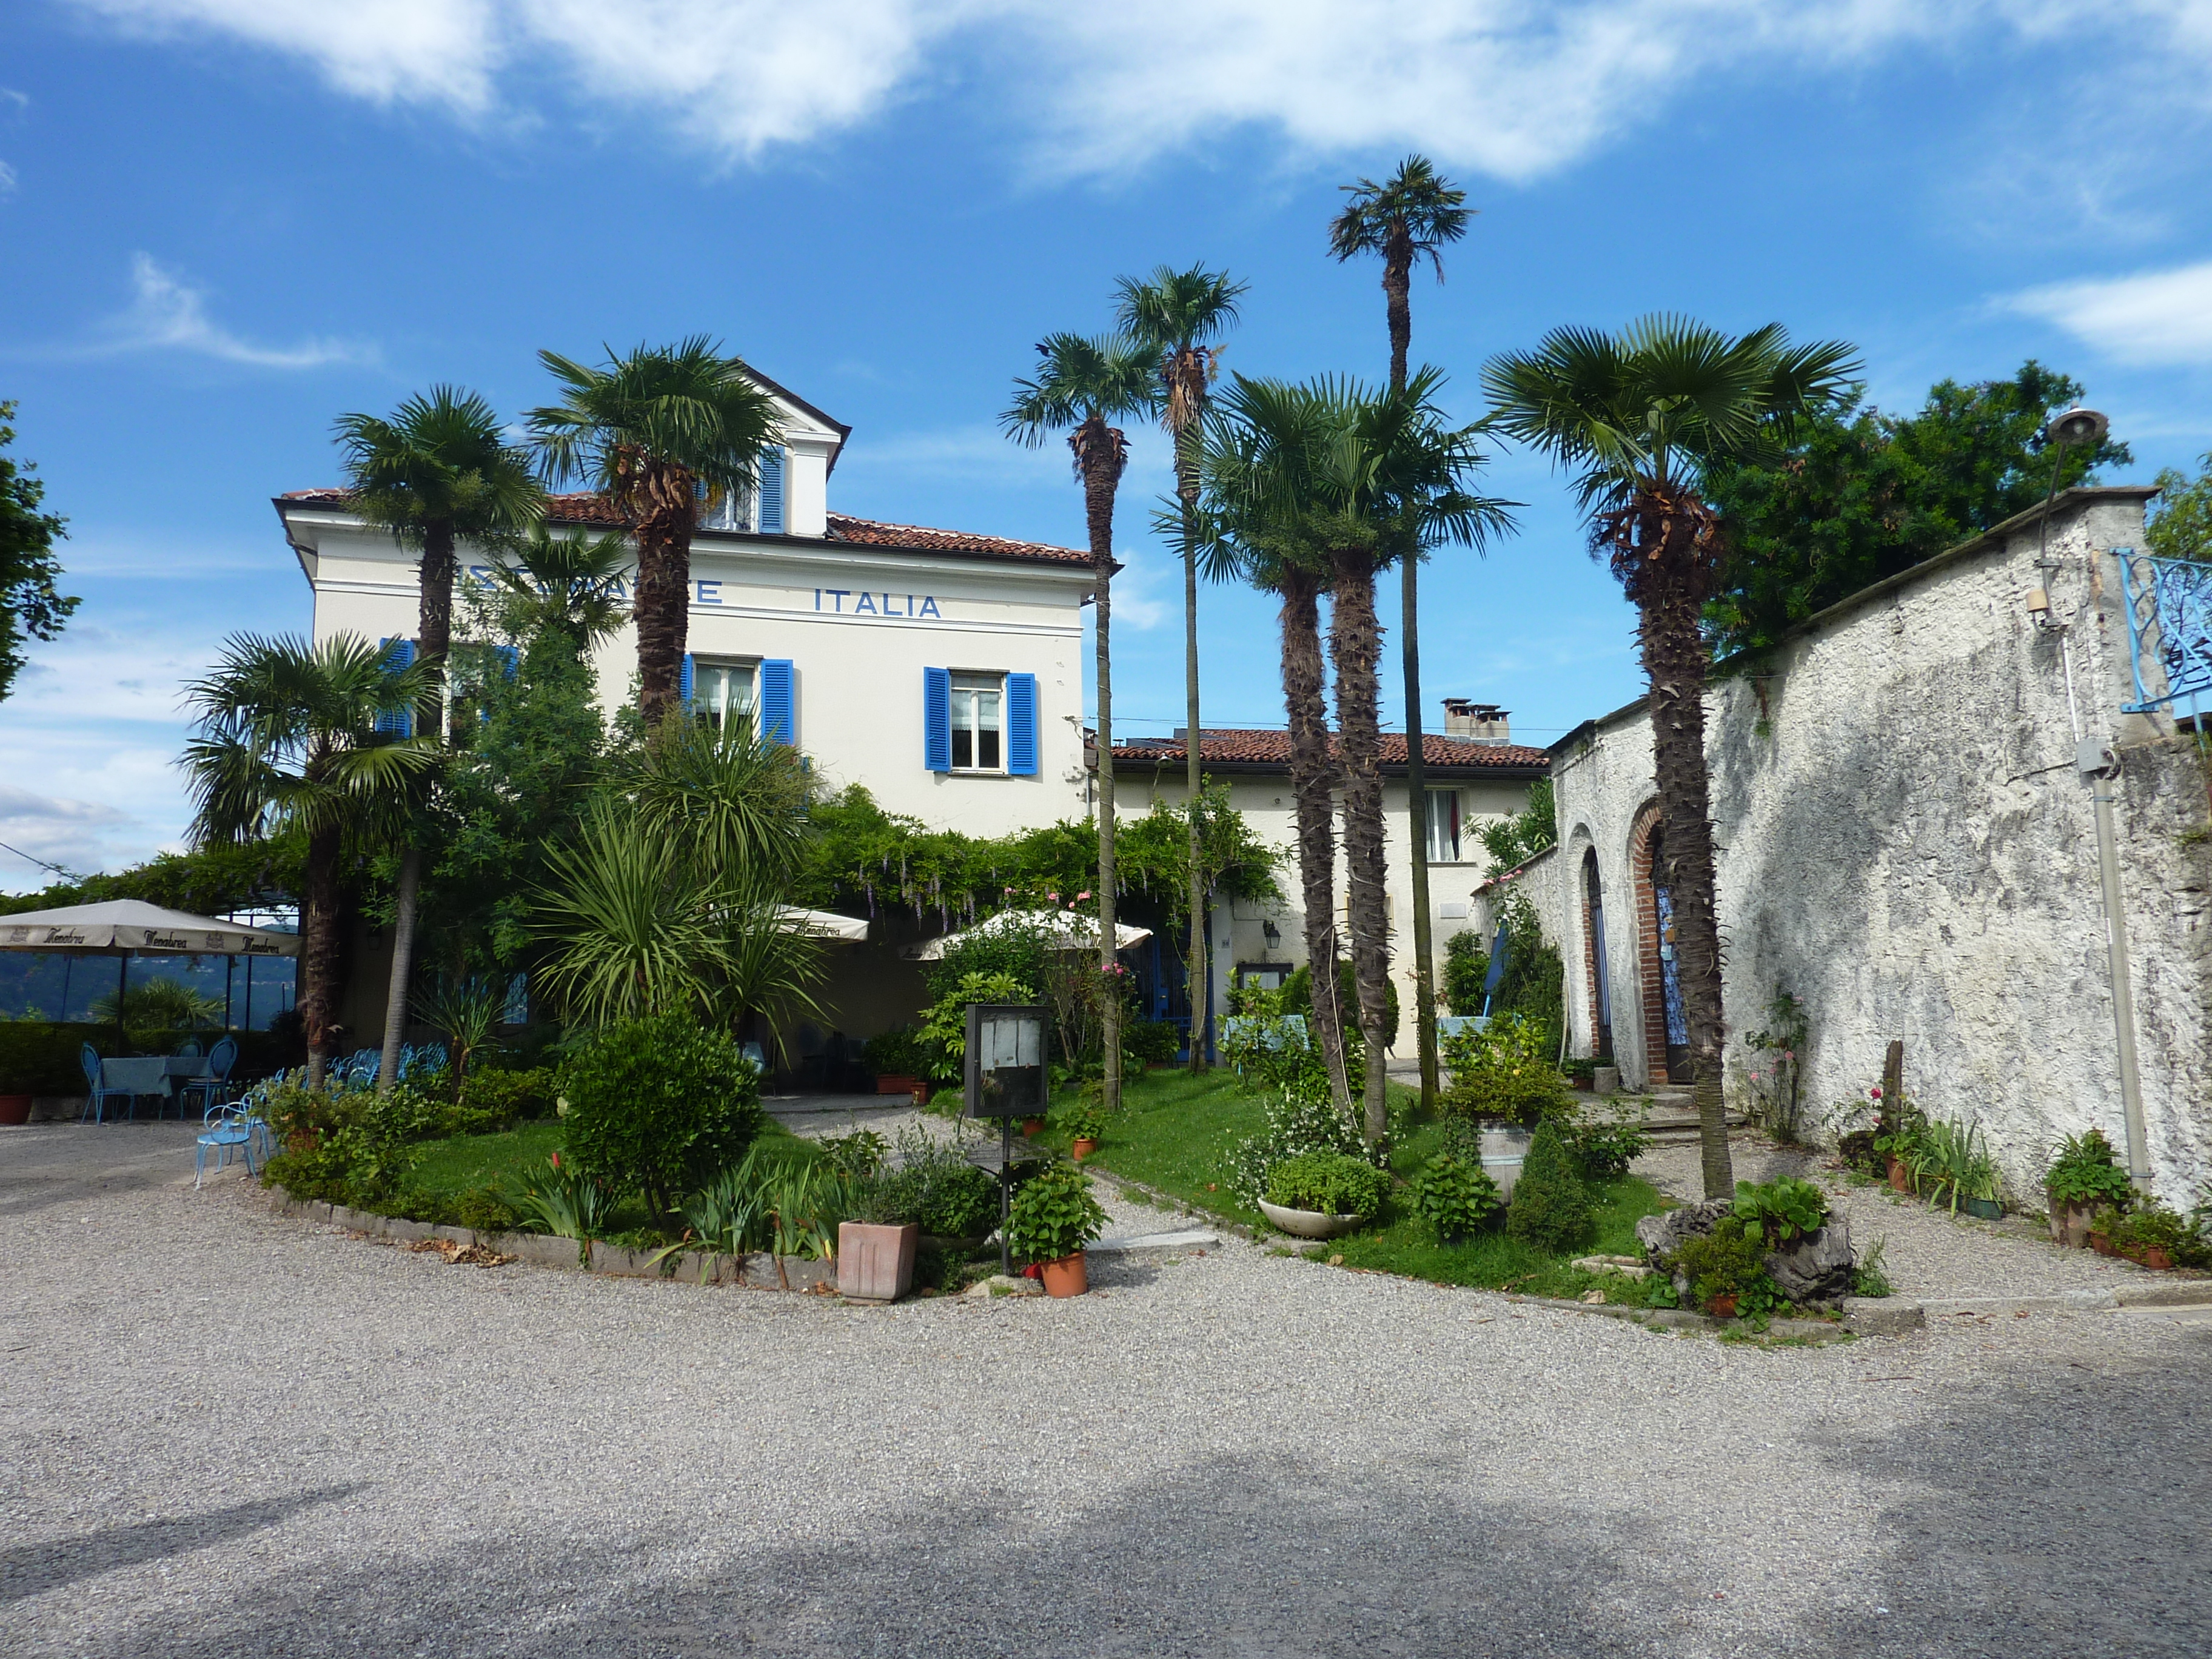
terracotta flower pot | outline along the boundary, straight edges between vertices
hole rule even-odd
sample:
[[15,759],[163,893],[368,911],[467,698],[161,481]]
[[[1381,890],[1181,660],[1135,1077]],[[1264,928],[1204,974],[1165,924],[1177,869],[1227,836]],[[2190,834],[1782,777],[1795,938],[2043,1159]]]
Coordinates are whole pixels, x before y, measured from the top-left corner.
[[916,1085],[913,1089],[911,1097],[914,1105],[918,1108],[926,1109],[932,1097],[932,1091],[927,1085]]
[[1887,1158],[1887,1179],[1892,1188],[1901,1193],[1912,1192],[1912,1185],[1909,1172],[1902,1161],[1893,1154]]
[[1071,1147],[1072,1156],[1078,1162],[1083,1161],[1096,1152],[1098,1143],[1094,1138],[1080,1138],[1073,1140]]
[[1087,1274],[1085,1252],[1079,1251],[1070,1255],[1053,1261],[1037,1264],[1042,1281],[1048,1294],[1058,1299],[1083,1295],[1087,1290]]
[[916,1224],[893,1225],[844,1221],[839,1224],[836,1267],[838,1289],[850,1299],[894,1303],[911,1288],[920,1231]]
[[0,1126],[19,1126],[28,1123],[33,1097],[28,1094],[0,1094]]
[[2108,1236],[2100,1232],[2092,1231],[2087,1236],[2087,1241],[2090,1248],[2098,1254],[2109,1257],[2118,1255],[2118,1252]]
[[1042,1131],[1045,1127],[1045,1120],[1042,1117],[1030,1117],[1022,1120],[1021,1131],[1024,1138],[1033,1138]]
[[2170,1270],[2173,1265],[2171,1256],[2166,1248],[2152,1245],[2138,1246],[2130,1255],[2130,1258],[2144,1267],[2158,1271]]
[[2053,1240],[2071,1249],[2087,1247],[2093,1206],[2086,1202],[2075,1201],[2063,1203],[2051,1203],[2049,1207],[2049,1226]]
[[879,1074],[876,1079],[876,1093],[882,1095],[909,1094],[925,1086],[921,1080],[908,1074]]
[[1726,1319],[1736,1317],[1739,1297],[1734,1294],[1711,1297],[1707,1304],[1707,1312],[1714,1317]]

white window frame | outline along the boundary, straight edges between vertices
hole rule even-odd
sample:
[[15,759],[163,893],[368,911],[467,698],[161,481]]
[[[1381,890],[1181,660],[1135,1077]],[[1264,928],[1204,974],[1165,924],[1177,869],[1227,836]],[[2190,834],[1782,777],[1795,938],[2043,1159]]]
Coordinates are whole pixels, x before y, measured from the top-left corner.
[[[1006,775],[1010,733],[1008,730],[1006,672],[955,670],[951,671],[949,721],[951,772],[956,775],[992,776]],[[996,764],[983,764],[977,761],[986,732],[995,737],[998,753]],[[994,704],[992,725],[984,726],[981,717],[981,702],[988,696]],[[960,764],[961,740],[964,734],[969,739],[969,764]],[[970,716],[964,729],[960,717],[964,700]]]
[[[1468,829],[1460,789],[1428,787],[1425,820],[1428,861],[1431,865],[1462,863]],[[1439,824],[1440,810],[1449,805],[1449,811]]]
[[732,676],[743,674],[748,691],[742,712],[752,716],[757,725],[761,659],[755,658],[712,657],[694,653],[692,668],[693,692],[691,707],[694,718],[701,724],[719,731],[728,714],[727,703],[716,708],[706,693],[708,675]]

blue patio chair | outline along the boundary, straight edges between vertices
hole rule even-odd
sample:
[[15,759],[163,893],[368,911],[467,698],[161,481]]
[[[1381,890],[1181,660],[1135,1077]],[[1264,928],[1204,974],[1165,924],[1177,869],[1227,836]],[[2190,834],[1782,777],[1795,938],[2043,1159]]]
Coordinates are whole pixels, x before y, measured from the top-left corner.
[[88,1115],[96,1123],[104,1121],[104,1102],[110,1097],[121,1098],[135,1118],[135,1097],[129,1090],[106,1086],[103,1079],[103,1060],[91,1044],[85,1042],[81,1048],[81,1064],[87,1079],[88,1088],[87,1105],[80,1117],[81,1125]]
[[749,1041],[743,1044],[741,1049],[742,1057],[750,1062],[758,1075],[765,1076],[767,1069],[763,1045],[758,1041]]
[[210,1107],[204,1115],[203,1130],[197,1138],[195,1188],[198,1188],[204,1176],[205,1159],[210,1149],[218,1152],[218,1170],[228,1164],[234,1148],[244,1158],[249,1176],[256,1173],[253,1155],[254,1127],[249,1117],[249,1109],[242,1102]]
[[227,1092],[228,1077],[236,1062],[239,1048],[236,1040],[227,1035],[216,1042],[209,1055],[209,1070],[207,1077],[188,1079],[179,1088],[180,1112],[183,1101],[195,1096],[203,1108],[214,1105],[219,1095]]
[[179,1045],[176,1052],[176,1058],[196,1058],[200,1056],[203,1051],[199,1042],[197,1038],[187,1039]]

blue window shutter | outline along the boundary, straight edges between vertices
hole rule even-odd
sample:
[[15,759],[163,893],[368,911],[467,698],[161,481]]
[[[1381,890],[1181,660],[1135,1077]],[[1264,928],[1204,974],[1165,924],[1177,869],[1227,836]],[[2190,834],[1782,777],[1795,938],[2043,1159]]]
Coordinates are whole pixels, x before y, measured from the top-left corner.
[[1034,776],[1038,773],[1037,714],[1036,678],[1031,673],[1011,673],[1006,678],[1007,738],[1007,770],[1011,775]]
[[519,667],[520,648],[510,645],[501,645],[495,647],[499,654],[502,665],[504,678],[511,681],[516,677]]
[[796,743],[794,665],[791,659],[763,659],[760,665],[758,677],[761,735],[765,741],[791,746]]
[[686,653],[682,659],[680,670],[679,696],[681,702],[688,707],[694,700],[695,660],[693,654]]
[[[416,642],[410,640],[392,636],[381,641],[383,666],[387,673],[393,673],[412,665],[416,655]],[[377,733],[410,738],[414,734],[415,715],[412,709],[394,709],[378,712],[372,726]]]
[[782,534],[785,527],[785,451],[779,447],[763,450],[759,465],[759,532],[765,534]]
[[950,703],[950,671],[945,668],[924,667],[925,767],[933,772],[949,773],[951,769]]

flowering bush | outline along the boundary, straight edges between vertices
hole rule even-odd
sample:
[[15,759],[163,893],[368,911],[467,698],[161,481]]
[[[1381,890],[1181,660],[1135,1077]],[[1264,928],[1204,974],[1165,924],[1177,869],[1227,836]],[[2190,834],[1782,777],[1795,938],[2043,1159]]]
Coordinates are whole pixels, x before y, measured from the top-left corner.
[[1451,1074],[1451,1085],[1443,1098],[1447,1110],[1472,1117],[1494,1117],[1528,1126],[1566,1111],[1569,1103],[1564,1081],[1554,1063],[1552,1031],[1542,1021],[1520,1013],[1493,1016],[1486,1030],[1446,1037],[1443,1045],[1444,1061]]
[[1317,1070],[1296,1079],[1266,1103],[1263,1133],[1241,1142],[1231,1154],[1228,1174],[1230,1188],[1247,1206],[1255,1207],[1266,1193],[1268,1175],[1277,1164],[1311,1153],[1340,1153],[1371,1164],[1376,1162],[1354,1116],[1338,1109]]

